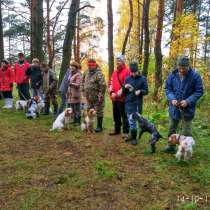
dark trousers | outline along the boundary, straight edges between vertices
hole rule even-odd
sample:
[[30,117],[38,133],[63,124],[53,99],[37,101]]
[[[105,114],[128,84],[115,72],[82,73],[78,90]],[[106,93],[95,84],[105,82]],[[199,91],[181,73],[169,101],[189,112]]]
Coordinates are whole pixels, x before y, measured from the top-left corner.
[[30,83],[21,83],[23,84],[18,84],[17,89],[18,87],[18,92],[20,100],[26,100],[30,99],[29,84]]
[[115,130],[116,132],[120,132],[121,130],[121,125],[123,129],[123,133],[129,133],[129,125],[126,113],[125,112],[125,103],[123,102],[117,101],[113,101],[113,115],[115,126]]
[[72,103],[68,104],[68,107],[71,107],[73,111],[74,117],[74,121],[75,121],[79,122],[81,118],[81,114],[80,103]]
[[2,94],[4,98],[13,98],[12,93],[12,91],[2,91]]

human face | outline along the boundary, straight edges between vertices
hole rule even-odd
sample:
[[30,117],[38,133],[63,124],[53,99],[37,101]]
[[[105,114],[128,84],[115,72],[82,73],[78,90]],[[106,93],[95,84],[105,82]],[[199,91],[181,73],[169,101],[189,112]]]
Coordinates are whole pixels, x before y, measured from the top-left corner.
[[124,61],[123,63],[120,59],[116,59],[116,62],[117,70],[121,70],[123,65],[124,65]]
[[35,66],[39,66],[39,63],[37,62],[35,62],[31,65]]
[[185,76],[187,73],[189,67],[181,66],[179,66],[178,69],[180,76]]
[[136,77],[138,73],[139,72],[131,72],[131,76],[134,77]]
[[75,66],[71,66],[72,71],[75,72],[77,69]]
[[5,69],[7,68],[7,64],[3,62],[2,63],[2,68]]
[[19,58],[19,61],[24,61],[24,57],[25,56],[21,55],[17,58]]

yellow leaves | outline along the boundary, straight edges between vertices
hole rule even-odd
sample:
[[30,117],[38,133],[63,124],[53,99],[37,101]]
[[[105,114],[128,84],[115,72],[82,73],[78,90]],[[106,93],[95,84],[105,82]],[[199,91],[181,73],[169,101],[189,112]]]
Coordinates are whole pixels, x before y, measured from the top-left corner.
[[184,54],[188,54],[188,55],[193,52],[196,48],[197,42],[198,44],[199,36],[198,23],[196,18],[193,14],[189,14],[187,15],[183,15],[174,22],[173,39],[172,38],[171,49],[170,54],[171,58],[176,58],[181,55]]

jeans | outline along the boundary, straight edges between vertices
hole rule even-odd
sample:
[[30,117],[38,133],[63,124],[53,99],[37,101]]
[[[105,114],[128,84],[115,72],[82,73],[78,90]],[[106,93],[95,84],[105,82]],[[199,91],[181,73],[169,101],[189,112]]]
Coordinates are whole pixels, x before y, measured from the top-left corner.
[[62,113],[63,111],[66,107],[66,93],[61,93],[61,104],[59,109],[59,113]]
[[18,91],[19,96],[20,100],[29,100],[30,99],[29,84],[30,83],[21,83],[23,84],[19,84],[17,85]]
[[188,121],[184,120],[185,119],[181,120],[177,120],[170,118],[169,121],[169,131],[168,136],[172,135],[173,134],[177,133],[177,129],[180,122],[181,124],[181,131],[184,136],[192,136],[192,130],[191,128],[192,124],[192,120]]
[[129,122],[129,126],[131,130],[137,130],[137,125],[136,121],[133,117],[133,114],[127,114],[128,122]]

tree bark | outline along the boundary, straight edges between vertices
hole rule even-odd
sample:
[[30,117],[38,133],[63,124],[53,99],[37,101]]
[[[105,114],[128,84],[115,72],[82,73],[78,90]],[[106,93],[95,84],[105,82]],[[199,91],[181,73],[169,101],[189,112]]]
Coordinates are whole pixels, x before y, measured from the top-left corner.
[[149,24],[149,14],[150,0],[145,0],[144,11],[144,34],[145,38],[144,43],[144,64],[142,73],[146,78],[148,74],[149,57],[149,51],[150,41]]
[[162,86],[162,56],[161,45],[163,26],[164,10],[165,4],[165,0],[159,0],[158,15],[157,30],[156,34],[155,47],[154,51],[155,53],[155,81],[154,98],[157,102],[159,98],[159,91]]
[[68,69],[72,54],[72,42],[75,34],[76,20],[76,16],[79,5],[78,0],[72,0],[71,3],[68,15],[68,20],[66,28],[66,32],[63,45],[63,55],[61,67],[59,78],[59,84],[60,84],[64,76],[67,69]]
[[1,4],[2,6],[1,2],[2,4],[2,0],[0,0],[0,63],[4,58],[4,45],[3,32],[3,28],[2,13],[2,9]]
[[122,51],[122,55],[126,55],[125,54],[126,47],[128,40],[131,30],[133,22],[133,9],[132,0],[128,0],[129,2],[130,14],[130,18],[128,27],[125,38],[123,44]]
[[32,49],[31,56],[33,58],[37,58],[41,61],[45,60],[44,59],[43,44],[43,25],[44,21],[43,14],[43,0],[31,0],[31,51]]
[[209,27],[210,17],[210,0],[209,2],[209,6],[207,15],[206,19],[205,30],[205,35],[204,50],[204,61],[207,66],[208,63],[208,48],[209,42],[208,38],[209,36],[208,32],[210,25]]
[[46,25],[47,31],[47,45],[48,53],[49,63],[49,67],[52,68],[54,56],[52,55],[54,55],[53,51],[52,42],[51,30],[50,17],[51,8],[50,7],[50,0],[48,0],[46,1],[47,5],[47,21]]
[[114,61],[113,44],[113,19],[112,4],[112,0],[107,0],[107,6],[108,22],[108,60],[109,74],[109,78],[111,77],[114,67]]

